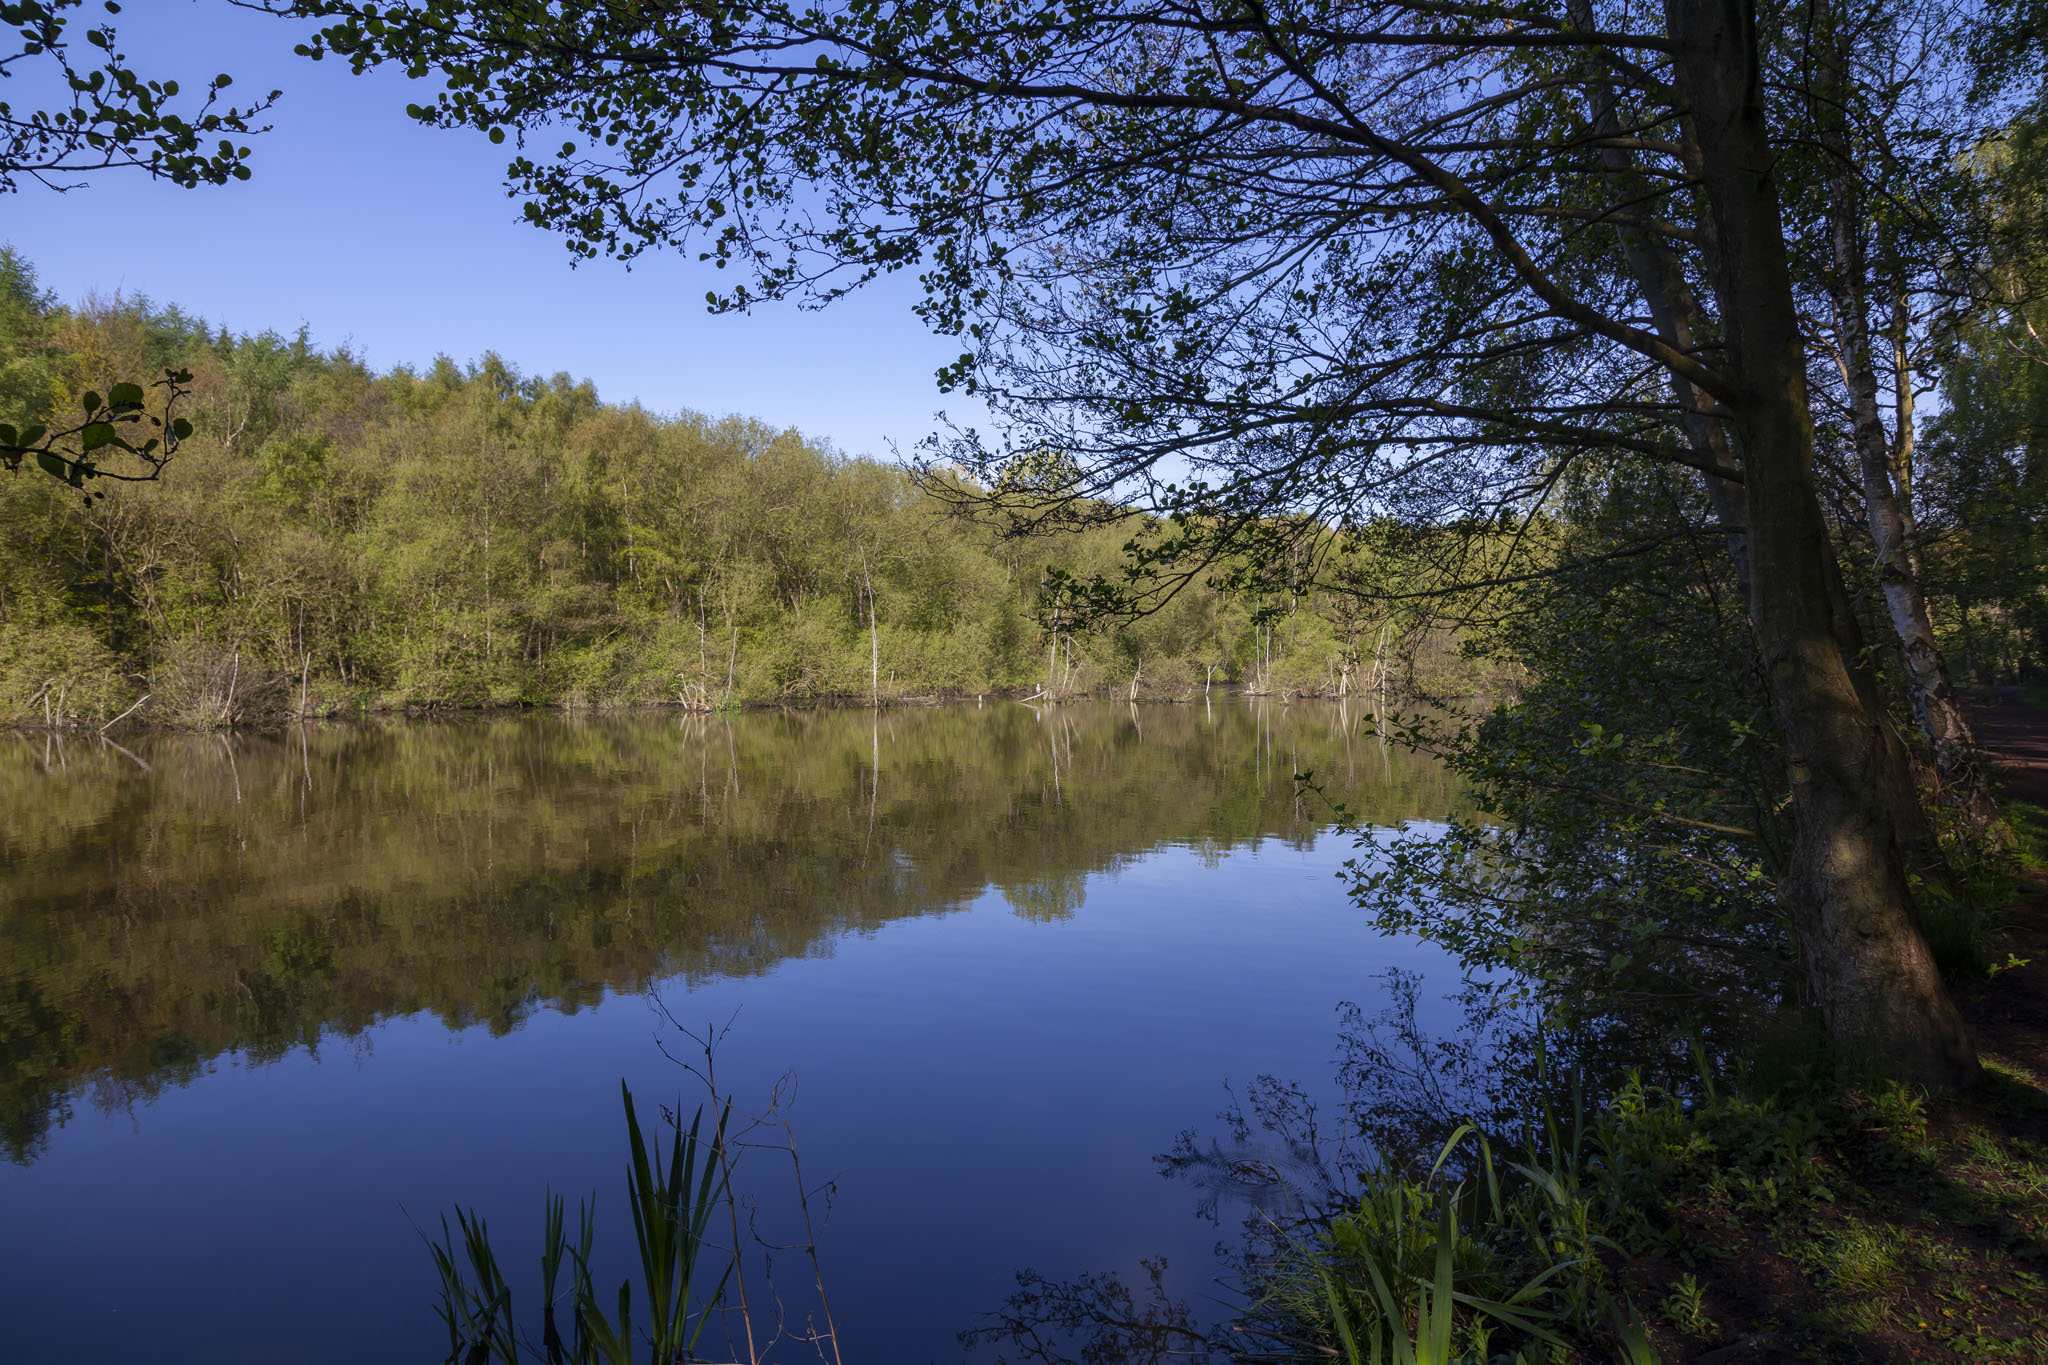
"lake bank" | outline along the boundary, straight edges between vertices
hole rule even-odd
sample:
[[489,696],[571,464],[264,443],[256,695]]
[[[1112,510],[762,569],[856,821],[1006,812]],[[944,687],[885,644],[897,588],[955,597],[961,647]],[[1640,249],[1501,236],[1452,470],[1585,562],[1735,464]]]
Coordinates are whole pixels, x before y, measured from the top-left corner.
[[2024,883],[1992,945],[2002,966],[1987,977],[1958,982],[1958,1001],[1975,1033],[1986,1074],[1974,1091],[1943,1096],[1899,1085],[1777,1097],[1750,1115],[1748,1125],[1696,1123],[1676,1129],[1658,1207],[1648,1211],[1657,1236],[1637,1243],[1619,1271],[1664,1346],[1664,1359],[1725,1364],[1819,1358],[1898,1362],[1937,1360],[2048,1361],[2048,876],[2037,826]]
[[275,732],[300,724],[363,721],[458,719],[526,714],[593,715],[647,713],[716,715],[755,712],[870,711],[1016,703],[1030,705],[1112,704],[1195,705],[1250,699],[1278,704],[1327,703],[1378,714],[1422,700],[1412,690],[1390,688],[1382,692],[1338,691],[1300,685],[1267,690],[1220,683],[1213,686],[1192,685],[1175,691],[1146,687],[1048,693],[1041,687],[1011,687],[920,693],[893,693],[877,699],[853,692],[790,697],[719,700],[711,703],[655,698],[636,700],[552,700],[501,703],[409,702],[328,705],[318,709],[262,710],[239,714],[237,721],[173,720],[153,716],[145,709],[148,696],[110,719],[53,713],[54,719],[19,716],[0,720],[0,733],[73,735],[150,732],[174,733]]

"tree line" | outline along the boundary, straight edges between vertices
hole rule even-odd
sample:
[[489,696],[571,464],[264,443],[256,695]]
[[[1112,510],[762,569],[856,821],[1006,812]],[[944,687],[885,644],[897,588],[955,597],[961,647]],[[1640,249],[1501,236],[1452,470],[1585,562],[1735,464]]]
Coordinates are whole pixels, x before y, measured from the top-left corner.
[[[1137,517],[1058,535],[1010,537],[893,467],[752,419],[662,415],[602,401],[588,381],[527,377],[497,357],[378,372],[305,336],[232,335],[177,307],[130,299],[66,309],[38,289],[27,262],[0,251],[0,382],[9,411],[43,422],[129,374],[182,370],[188,436],[159,480],[81,494],[61,481],[28,475],[0,480],[0,715],[20,723],[103,724],[147,696],[137,720],[207,727],[343,710],[528,704],[713,706],[836,698],[870,701],[1008,691],[1188,698],[1215,684],[1313,696],[1364,691],[1416,662],[1408,623],[1313,586],[1198,584],[1146,619],[1110,624],[1063,609],[1060,584],[1110,570]],[[1445,636],[1421,660],[1432,681],[1453,686],[1464,668]]]

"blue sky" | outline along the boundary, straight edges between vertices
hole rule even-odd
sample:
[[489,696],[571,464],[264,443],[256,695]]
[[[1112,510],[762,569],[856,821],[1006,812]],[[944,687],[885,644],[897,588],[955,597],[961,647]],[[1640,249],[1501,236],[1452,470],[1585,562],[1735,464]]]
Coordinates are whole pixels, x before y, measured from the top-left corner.
[[372,366],[423,365],[442,353],[467,361],[493,349],[523,372],[591,378],[607,401],[637,400],[653,410],[745,414],[831,441],[844,451],[886,456],[892,438],[907,452],[945,410],[958,421],[986,424],[986,411],[938,392],[931,376],[959,347],[927,333],[911,312],[915,280],[886,280],[821,312],[771,304],[745,316],[709,316],[702,300],[720,273],[680,256],[645,260],[629,272],[612,262],[572,263],[558,239],[522,223],[501,182],[505,153],[476,133],[425,130],[404,117],[403,106],[432,92],[391,72],[356,78],[334,60],[316,64],[292,55],[295,27],[212,0],[138,0],[119,19],[121,46],[140,73],[197,87],[218,70],[234,75],[236,95],[283,88],[270,133],[254,143],[251,181],[187,191],[119,171],[62,195],[32,185],[0,201],[0,235],[34,262],[44,284],[66,300],[121,291],[172,303],[238,332],[309,329],[317,345],[351,344]]

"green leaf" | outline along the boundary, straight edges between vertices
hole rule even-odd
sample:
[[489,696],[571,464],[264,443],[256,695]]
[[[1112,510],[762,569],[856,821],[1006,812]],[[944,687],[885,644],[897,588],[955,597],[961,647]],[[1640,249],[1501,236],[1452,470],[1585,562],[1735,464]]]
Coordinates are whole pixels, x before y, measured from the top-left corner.
[[118,438],[116,430],[112,424],[104,421],[88,423],[80,432],[81,444],[86,451],[92,451],[117,442]]
[[122,382],[114,385],[111,390],[109,402],[114,409],[141,408],[145,399],[144,389],[139,385],[131,382]]
[[71,472],[67,462],[47,451],[37,451],[37,462],[48,474],[61,479],[68,479]]

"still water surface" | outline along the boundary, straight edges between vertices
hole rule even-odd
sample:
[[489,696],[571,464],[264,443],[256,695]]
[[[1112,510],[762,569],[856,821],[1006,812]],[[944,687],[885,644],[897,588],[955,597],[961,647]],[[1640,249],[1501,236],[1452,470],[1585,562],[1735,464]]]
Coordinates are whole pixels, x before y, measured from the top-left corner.
[[[621,1078],[647,1107],[699,1093],[661,1049],[690,1050],[663,1017],[731,1027],[716,1059],[740,1106],[760,1108],[779,1074],[796,1072],[795,1130],[807,1178],[836,1182],[820,1250],[847,1362],[958,1361],[957,1333],[1000,1305],[1026,1267],[1058,1278],[1168,1256],[1180,1292],[1201,1293],[1222,1227],[1195,1217],[1202,1193],[1157,1175],[1152,1160],[1184,1128],[1211,1130],[1226,1085],[1267,1073],[1318,1083],[1328,1078],[1339,1001],[1374,1002],[1386,967],[1448,971],[1427,948],[1374,936],[1335,878],[1353,848],[1290,774],[1309,768],[1332,798],[1372,825],[1442,819],[1462,798],[1436,767],[1363,737],[1357,711],[1221,700],[1192,706],[955,707],[921,711],[514,717],[307,729],[274,736],[128,738],[126,748],[14,738],[0,748],[0,1183],[0,1357],[25,1361],[431,1361],[445,1351],[418,1231],[459,1201],[488,1216],[516,1291],[531,1305],[543,1188],[599,1194],[600,1284],[625,1277]],[[760,1164],[765,1231],[788,1235],[787,1180]]]

